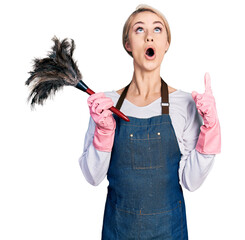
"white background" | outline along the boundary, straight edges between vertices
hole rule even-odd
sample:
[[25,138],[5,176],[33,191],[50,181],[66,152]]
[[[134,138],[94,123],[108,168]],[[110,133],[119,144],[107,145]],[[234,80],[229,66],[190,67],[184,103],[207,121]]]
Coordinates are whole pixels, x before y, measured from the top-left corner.
[[140,3],[149,4],[163,12],[169,22],[172,34],[172,44],[162,63],[161,76],[170,86],[189,92],[195,90],[201,93],[204,91],[204,72],[210,72],[213,93],[215,98],[222,131],[222,153],[216,156],[215,164],[210,174],[202,186],[194,192],[184,191],[186,201],[189,239],[194,240],[245,239],[244,226],[245,202],[244,187],[244,116],[245,46],[244,28],[245,18],[243,1],[194,0],[176,1],[172,0],[150,1],[95,1],[55,0],[31,1],[6,1],[0,5],[1,61],[0,109],[1,113],[0,177],[0,239],[7,240],[23,239],[27,240],[100,239],[105,201],[108,182],[106,178],[99,186],[95,187],[87,183],[79,167],[78,160],[83,151],[84,138],[88,125],[89,113],[86,101],[89,95],[72,87],[65,87],[42,106],[37,106],[35,111],[31,111],[27,99],[29,92],[25,82],[29,76],[28,72],[32,70],[33,57],[44,58],[53,45],[52,38],[55,34],[60,40],[66,37],[74,39],[76,46],[74,57],[77,61],[85,83],[96,92],[119,90],[130,82],[133,73],[132,60],[122,47],[121,36],[124,22]]

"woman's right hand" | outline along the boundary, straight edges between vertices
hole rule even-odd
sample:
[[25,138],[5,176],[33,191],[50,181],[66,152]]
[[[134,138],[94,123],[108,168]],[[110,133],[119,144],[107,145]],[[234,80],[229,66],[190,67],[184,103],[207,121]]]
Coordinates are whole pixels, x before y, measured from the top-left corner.
[[111,99],[111,98],[104,96],[106,95],[102,92],[99,93],[91,94],[87,101],[89,107],[90,113],[90,114],[96,124],[97,125],[101,128],[105,129],[106,130],[114,130],[115,128],[115,120],[112,115],[112,112],[108,109],[113,106],[113,102]]
[[89,106],[90,114],[96,124],[93,142],[95,148],[101,151],[111,151],[114,140],[115,129],[116,127],[116,122],[109,108],[113,106],[113,102],[110,98],[105,96],[106,95],[102,92],[101,92],[90,95],[87,100],[88,106]]

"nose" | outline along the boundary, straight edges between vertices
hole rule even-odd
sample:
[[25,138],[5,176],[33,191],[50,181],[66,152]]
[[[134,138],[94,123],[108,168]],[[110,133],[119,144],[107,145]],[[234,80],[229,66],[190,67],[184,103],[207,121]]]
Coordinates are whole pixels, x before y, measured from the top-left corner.
[[153,42],[153,38],[149,36],[148,38],[147,36],[147,40],[146,38],[147,42]]
[[146,30],[145,39],[146,42],[153,42],[153,37],[150,31],[148,30]]

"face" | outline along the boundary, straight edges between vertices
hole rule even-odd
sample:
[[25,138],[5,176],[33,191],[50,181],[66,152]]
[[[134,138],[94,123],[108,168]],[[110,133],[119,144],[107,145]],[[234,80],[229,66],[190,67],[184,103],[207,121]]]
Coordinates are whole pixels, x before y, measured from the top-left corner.
[[167,40],[167,33],[164,24],[163,20],[154,13],[146,11],[147,12],[142,12],[137,14],[133,19],[131,23],[128,36],[129,36],[129,40],[126,42],[125,46],[128,51],[132,53],[134,59],[134,63],[139,67],[147,71],[151,71],[155,69],[160,67],[162,61],[165,54],[165,52],[168,48],[169,44]]

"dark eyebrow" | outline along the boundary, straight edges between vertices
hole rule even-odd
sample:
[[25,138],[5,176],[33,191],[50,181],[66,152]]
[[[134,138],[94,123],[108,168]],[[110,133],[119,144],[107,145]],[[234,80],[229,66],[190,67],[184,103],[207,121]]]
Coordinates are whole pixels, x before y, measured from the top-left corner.
[[139,24],[144,24],[144,22],[140,21],[136,22],[133,26],[136,26],[134,25],[141,23]]
[[[133,26],[135,26],[137,24],[144,24],[144,22],[140,21],[136,22]],[[164,24],[160,21],[154,21],[153,24],[159,23],[164,26]]]

